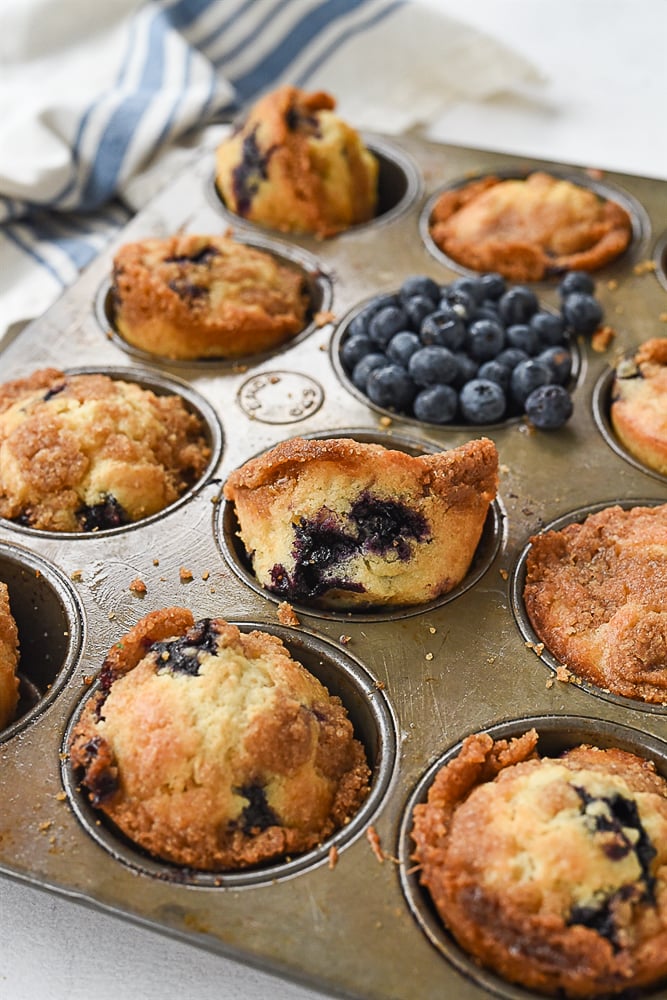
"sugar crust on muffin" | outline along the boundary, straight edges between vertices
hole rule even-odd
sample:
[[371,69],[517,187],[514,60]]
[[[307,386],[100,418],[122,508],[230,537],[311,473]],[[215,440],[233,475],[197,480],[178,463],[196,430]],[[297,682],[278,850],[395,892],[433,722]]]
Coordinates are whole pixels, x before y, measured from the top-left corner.
[[172,394],[160,395],[137,384],[99,374],[66,374],[55,368],[46,368],[0,386],[0,516],[34,528],[58,531],[90,531],[113,527],[152,515],[178,499],[202,474],[211,455],[201,417],[189,411],[179,397]]
[[100,674],[100,687],[86,705],[71,737],[70,760],[92,802],[132,841],[158,858],[197,869],[213,871],[244,868],[312,849],[351,819],[369,792],[370,773],[362,744],[355,736],[345,708],[306,668],[292,658],[279,638],[258,630],[247,633],[219,618],[196,620],[189,610],[175,607],[149,613],[112,648]]
[[438,770],[426,803],[415,806],[413,834],[421,884],[427,889],[447,929],[469,954],[507,980],[549,995],[571,997],[609,996],[658,984],[667,974],[667,782],[649,761],[626,750],[579,745],[554,758],[537,755],[537,733],[532,729],[512,741],[494,740],[486,733],[467,737],[458,756]]
[[281,261],[271,253],[236,241],[229,235],[178,234],[164,239],[147,239],[123,245],[114,256],[111,295],[114,326],[128,343],[150,353],[175,359],[236,358],[276,349],[307,326],[310,297],[306,276],[298,268]]
[[526,578],[523,597],[529,619],[540,640],[576,676],[616,694],[653,703],[667,703],[667,506],[621,508],[615,505],[590,515],[583,522],[531,536],[526,562]]
[[19,661],[19,639],[17,626],[11,610],[9,592],[5,583],[0,582],[0,729],[6,727],[14,718],[18,704],[19,696],[19,679],[17,673]]
[[629,453],[645,466],[667,476],[667,338],[651,338],[640,345],[631,363],[622,362],[617,366],[611,392],[610,420],[616,436]]
[[372,218],[377,207],[378,159],[366,147],[358,132],[335,113],[336,100],[326,92],[307,93],[287,84],[263,96],[253,105],[242,124],[221,143],[216,152],[216,184],[229,210],[250,221],[279,231],[312,234],[320,238],[329,237]]
[[314,440],[293,437],[230,473],[223,489],[226,500],[233,501],[240,528],[239,534],[258,581],[269,591],[286,599],[330,607],[396,606],[426,603],[453,589],[463,580],[471,565],[498,482],[498,454],[493,442],[483,437],[447,451],[414,457],[404,452],[346,438]]
[[451,258],[469,269],[481,272],[498,272],[511,281],[538,281],[575,269],[593,271],[614,260],[628,247],[632,237],[632,223],[628,213],[618,202],[600,197],[591,189],[537,170],[524,178],[506,178],[490,175],[444,192],[437,200],[429,221],[430,233],[437,246]]

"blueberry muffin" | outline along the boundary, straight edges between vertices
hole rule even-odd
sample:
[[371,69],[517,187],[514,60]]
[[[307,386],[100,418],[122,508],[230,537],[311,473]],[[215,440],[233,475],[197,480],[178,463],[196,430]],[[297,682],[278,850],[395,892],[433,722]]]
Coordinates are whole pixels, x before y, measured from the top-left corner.
[[75,532],[112,528],[152,515],[177,500],[202,474],[211,455],[200,417],[188,411],[179,396],[159,395],[138,385],[99,374],[67,374],[49,367],[0,386],[0,516],[36,529]]
[[413,834],[421,884],[426,887],[447,930],[474,959],[509,981],[545,994],[562,997],[607,997],[655,985],[667,975],[667,784],[651,763],[627,751],[579,745],[555,757],[537,756],[537,735],[533,729],[510,743],[482,734],[467,737],[458,756],[439,771],[429,791],[427,803],[415,807]]
[[378,160],[365,146],[358,133],[334,113],[335,99],[325,92],[307,93],[292,86],[284,86],[263,96],[250,110],[244,121],[216,150],[216,183],[220,193],[230,211],[250,221],[279,231],[310,234],[320,238],[330,237],[354,225],[370,220],[375,214],[377,199]]
[[512,281],[537,281],[560,275],[569,270],[593,271],[614,260],[627,248],[632,237],[632,223],[627,211],[618,203],[600,197],[591,189],[538,170],[524,178],[505,179],[491,175],[444,192],[434,206],[429,223],[431,236],[438,247],[451,258],[470,270],[497,272]]
[[12,721],[17,709],[19,693],[19,683],[17,672],[19,657],[19,644],[17,627],[11,611],[8,588],[4,583],[0,582],[0,730]]
[[92,802],[132,841],[160,859],[197,869],[218,871],[244,868],[311,849],[352,818],[369,791],[370,774],[361,743],[356,738],[342,703],[292,657],[279,639],[257,630],[246,634],[219,618],[195,621],[190,611],[176,607],[150,613],[112,648],[101,670],[99,689],[88,702],[71,735],[70,760]]
[[305,275],[295,267],[282,263],[271,254],[235,241],[229,236],[182,234],[165,239],[148,239],[122,246],[114,257],[111,296],[115,328],[129,344],[154,354],[177,359],[217,358],[232,359],[277,348],[303,329],[307,322],[310,298]]
[[667,504],[653,507],[608,507],[560,530],[547,531],[532,537],[526,561],[526,577],[523,596],[527,615],[540,640],[574,675],[615,694],[653,703],[667,703]]
[[611,424],[618,439],[628,452],[644,465],[667,476],[667,338],[652,338],[640,345],[631,362],[621,362],[617,367],[612,387],[610,414]]
[[242,541],[260,585],[283,599],[334,608],[415,605],[433,600],[456,587],[468,572],[497,488],[498,455],[493,441],[482,438],[446,452],[416,457],[375,444],[362,443],[349,439],[309,440],[294,437],[231,473],[224,487],[225,498],[234,503]]

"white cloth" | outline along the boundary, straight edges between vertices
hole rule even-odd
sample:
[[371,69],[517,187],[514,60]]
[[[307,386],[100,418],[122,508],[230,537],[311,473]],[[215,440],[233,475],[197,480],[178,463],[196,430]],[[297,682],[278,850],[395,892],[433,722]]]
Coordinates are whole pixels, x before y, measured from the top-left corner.
[[86,0],[3,0],[0,62],[0,340],[9,327],[40,315],[121,227],[196,151],[214,145],[221,120],[231,117],[263,91],[283,82],[334,93],[339,113],[358,128],[393,134],[433,120],[456,97],[482,99],[540,79],[531,64],[491,38],[422,4],[408,0],[115,0],[96,4]]

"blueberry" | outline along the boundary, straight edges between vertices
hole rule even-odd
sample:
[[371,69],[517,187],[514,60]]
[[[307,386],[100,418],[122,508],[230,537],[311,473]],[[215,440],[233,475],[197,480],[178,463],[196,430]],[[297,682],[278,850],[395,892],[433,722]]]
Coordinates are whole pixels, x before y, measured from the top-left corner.
[[413,402],[413,413],[417,419],[432,423],[441,424],[449,423],[453,420],[457,410],[458,402],[458,396],[456,390],[449,385],[431,385],[418,393]]
[[356,388],[365,393],[369,374],[376,368],[387,365],[387,359],[385,353],[375,352],[367,355],[356,364],[351,375],[351,379]]
[[452,286],[443,286],[441,291],[440,304],[440,308],[448,308],[452,310],[464,320],[469,319],[474,313],[476,307],[476,303],[473,297],[465,290],[453,288]]
[[478,363],[464,351],[455,351],[454,355],[457,361],[459,372],[454,384],[459,388],[476,377],[478,370]]
[[394,305],[382,307],[368,322],[368,334],[375,345],[384,349],[391,338],[399,331],[406,329],[408,321],[405,311],[401,307]]
[[456,379],[459,370],[455,355],[447,348],[436,345],[424,346],[415,352],[409,360],[408,373],[418,386],[424,387],[436,384],[450,384]]
[[388,359],[406,367],[411,357],[421,346],[421,341],[417,334],[409,331],[402,331],[393,336],[386,348],[386,354]]
[[409,409],[416,394],[417,389],[413,380],[402,366],[394,363],[390,363],[373,369],[368,377],[366,388],[367,395],[372,402],[379,406],[401,412]]
[[496,383],[502,387],[506,393],[509,389],[511,374],[511,368],[503,364],[496,359],[490,359],[482,364],[479,369],[477,374],[478,378],[488,380]]
[[572,370],[572,357],[570,352],[566,347],[560,346],[548,347],[538,355],[536,359],[549,365],[553,374],[553,382],[560,385],[565,385],[569,380]]
[[372,350],[372,343],[367,334],[359,333],[351,336],[348,336],[342,344],[340,350],[340,359],[345,369],[348,373],[352,371],[357,363]]
[[475,321],[479,319],[487,319],[496,322],[501,322],[497,308],[494,303],[484,302],[475,310],[475,312],[471,318],[471,321]]
[[530,356],[536,354],[539,349],[539,342],[537,334],[529,324],[515,324],[507,327],[506,335],[507,339],[507,344],[511,347],[517,348],[523,351]]
[[485,298],[494,301],[499,300],[506,290],[506,282],[502,275],[491,272],[481,275],[479,280],[484,290]]
[[505,331],[502,325],[496,321],[485,319],[481,319],[472,323],[469,327],[466,341],[469,354],[475,359],[481,362],[495,357],[505,346]]
[[424,345],[435,344],[454,350],[458,349],[464,342],[466,335],[465,325],[459,316],[449,309],[436,311],[424,319],[420,329],[420,336]]
[[558,291],[562,299],[566,298],[571,294],[575,292],[579,292],[593,296],[595,289],[595,282],[588,272],[577,270],[567,272],[558,286]]
[[513,370],[510,383],[510,392],[512,397],[519,405],[523,406],[527,398],[534,389],[552,382],[553,378],[551,368],[544,362],[530,358],[526,361],[522,362]]
[[484,287],[479,278],[473,277],[462,277],[453,281],[448,288],[455,292],[462,291],[471,297],[475,304],[481,305],[486,295]]
[[539,305],[537,297],[533,291],[525,286],[518,285],[505,292],[499,300],[499,314],[507,326],[528,322],[534,313],[538,311]]
[[603,316],[603,310],[599,303],[592,295],[582,292],[574,292],[564,299],[562,306],[562,312],[565,322],[575,333],[586,334],[593,333],[599,326]]
[[527,398],[525,402],[525,412],[532,424],[539,429],[556,429],[564,425],[573,413],[573,404],[569,394],[566,389],[559,385],[545,385],[535,389]]
[[495,360],[512,370],[520,363],[529,359],[528,353],[520,348],[512,347],[508,347],[499,353]]
[[367,333],[368,325],[372,317],[383,308],[392,305],[396,305],[396,296],[392,294],[384,294],[375,297],[369,301],[351,321],[348,327],[348,337],[358,333]]
[[430,298],[422,295],[416,295],[403,301],[403,307],[408,319],[408,325],[411,330],[418,331],[424,319],[434,312],[436,307]]
[[405,279],[400,288],[399,293],[399,298],[404,304],[408,299],[418,296],[423,296],[428,298],[433,303],[432,308],[435,308],[441,296],[439,284],[433,279],[424,275],[412,275]]
[[565,326],[562,316],[542,310],[533,315],[529,321],[529,325],[536,333],[540,346],[544,347],[555,346],[565,343]]
[[496,383],[486,379],[477,378],[468,382],[461,390],[459,400],[462,415],[468,422],[476,424],[484,424],[496,422],[502,418],[506,409],[506,397],[501,387]]

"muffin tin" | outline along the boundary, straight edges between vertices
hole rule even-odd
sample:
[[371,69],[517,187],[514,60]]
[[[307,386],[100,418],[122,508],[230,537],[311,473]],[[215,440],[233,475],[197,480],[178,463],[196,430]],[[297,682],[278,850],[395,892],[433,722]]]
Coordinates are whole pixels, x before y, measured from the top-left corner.
[[[470,733],[486,729],[507,736],[535,725],[551,747],[582,740],[631,747],[667,767],[667,707],[643,705],[555,679],[547,654],[538,655],[522,614],[522,563],[531,534],[605,505],[666,502],[667,479],[638,466],[615,444],[608,420],[610,364],[649,337],[667,333],[667,185],[663,182],[430,143],[414,138],[367,137],[381,160],[381,210],[377,219],[328,241],[280,236],[230,217],[214,190],[212,157],[203,157],[134,218],[115,243],[184,231],[207,233],[225,230],[307,267],[317,316],[307,330],[277,352],[232,363],[166,361],[129,350],[112,329],[107,293],[114,246],[108,248],[51,309],[0,350],[3,382],[42,367],[101,371],[179,393],[205,416],[214,455],[204,478],[179,503],[141,523],[98,533],[62,536],[0,521],[0,576],[9,586],[22,646],[22,715],[0,735],[0,871],[6,875],[69,896],[164,933],[338,995],[381,1000],[531,996],[477,969],[455,950],[418,886],[410,859],[410,811],[425,794],[435,768]],[[203,876],[143,856],[93,813],[69,768],[66,738],[110,646],[147,611],[176,604],[275,634],[346,703],[373,770],[372,795],[352,822],[314,852],[261,870]],[[635,239],[624,257],[596,274],[596,293],[617,336],[603,353],[578,339],[573,418],[558,432],[537,432],[520,419],[489,427],[428,425],[377,410],[347,385],[336,356],[346,322],[370,295],[396,289],[407,275],[425,273],[445,283],[466,272],[433,252],[425,232],[434,193],[477,173],[527,173],[537,168],[556,170],[617,195],[633,210]],[[234,513],[220,494],[229,471],[285,438],[297,436],[353,436],[414,452],[453,447],[483,434],[497,442],[501,465],[500,488],[470,573],[460,588],[440,602],[398,611],[339,613],[295,607],[299,625],[280,623],[278,603],[256,585],[236,543]],[[534,285],[542,306],[557,309],[556,282]],[[139,577],[147,588],[143,597],[129,587]]]

